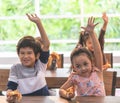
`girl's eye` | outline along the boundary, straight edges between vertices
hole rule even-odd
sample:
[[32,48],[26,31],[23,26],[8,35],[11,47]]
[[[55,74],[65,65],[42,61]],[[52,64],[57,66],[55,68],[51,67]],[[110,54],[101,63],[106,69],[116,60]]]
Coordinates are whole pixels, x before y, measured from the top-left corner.
[[89,64],[85,62],[84,64],[85,66]]
[[76,68],[80,69],[80,65],[76,65]]

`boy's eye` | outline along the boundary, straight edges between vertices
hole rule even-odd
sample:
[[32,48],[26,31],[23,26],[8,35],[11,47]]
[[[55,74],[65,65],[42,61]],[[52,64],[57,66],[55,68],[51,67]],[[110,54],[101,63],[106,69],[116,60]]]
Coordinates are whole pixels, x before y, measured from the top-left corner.
[[24,52],[20,52],[20,54],[24,54]]
[[32,52],[28,52],[28,54],[32,54]]

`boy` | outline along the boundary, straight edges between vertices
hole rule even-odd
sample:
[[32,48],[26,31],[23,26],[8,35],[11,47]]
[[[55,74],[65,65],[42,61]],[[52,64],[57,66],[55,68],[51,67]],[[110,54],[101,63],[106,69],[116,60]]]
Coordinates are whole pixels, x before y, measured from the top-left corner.
[[43,27],[41,22],[39,18],[36,14],[26,14],[30,21],[34,22],[37,26],[41,35],[41,38],[42,46],[38,45],[38,43],[34,37],[30,36],[26,36],[20,39],[17,45],[17,53],[19,58],[21,62],[21,63],[16,64],[12,66],[10,72],[8,81],[7,96],[7,101],[13,101],[13,96],[10,96],[9,93],[17,89],[22,95],[34,95],[45,96],[49,95],[48,88],[46,84],[45,76],[46,66],[47,68],[47,63],[49,55],[49,50],[50,42]]

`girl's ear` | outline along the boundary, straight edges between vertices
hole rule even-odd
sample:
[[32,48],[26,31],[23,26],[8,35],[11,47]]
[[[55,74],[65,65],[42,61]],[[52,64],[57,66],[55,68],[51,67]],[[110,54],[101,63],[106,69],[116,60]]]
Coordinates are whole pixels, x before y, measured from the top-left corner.
[[40,56],[40,54],[39,52],[36,56],[36,60],[38,60]]
[[76,70],[72,64],[71,68],[72,68],[75,73],[76,71]]
[[74,67],[75,66],[71,65],[71,68],[74,69]]

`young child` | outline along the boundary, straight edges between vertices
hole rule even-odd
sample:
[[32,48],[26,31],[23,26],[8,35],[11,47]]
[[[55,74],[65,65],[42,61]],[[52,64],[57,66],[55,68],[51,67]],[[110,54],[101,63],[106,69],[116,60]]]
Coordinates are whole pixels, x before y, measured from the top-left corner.
[[30,36],[26,36],[22,38],[18,41],[17,48],[17,53],[19,58],[21,62],[21,63],[16,64],[11,67],[8,82],[7,97],[7,101],[9,102],[13,100],[13,97],[9,95],[11,91],[18,90],[21,94],[26,96],[27,95],[38,96],[36,95],[43,96],[48,96],[49,94],[49,93],[45,78],[45,73],[47,65],[47,63],[49,55],[49,49],[50,43],[45,31],[42,25],[41,21],[37,15],[35,14],[27,14],[27,18],[28,17],[30,21],[34,22],[37,26],[41,35],[41,39],[42,43],[41,49],[39,44],[34,37]]
[[84,28],[85,30],[85,34],[90,36],[91,40],[92,38],[92,43],[94,48],[96,63],[96,68],[94,65],[92,55],[89,51],[89,50],[84,47],[79,48],[75,48],[71,54],[70,60],[71,58],[72,67],[75,72],[71,73],[71,74],[68,79],[61,87],[59,91],[60,96],[66,98],[66,99],[70,99],[74,97],[75,96],[75,92],[73,89],[73,92],[68,92],[68,88],[72,87],[76,87],[75,88],[77,95],[78,96],[105,96],[105,92],[103,80],[103,75],[102,68],[103,62],[101,50],[98,40],[94,32],[94,27],[98,24],[94,24],[94,18],[92,17],[88,19],[88,24],[86,28]]
[[100,32],[99,37],[98,39],[101,47],[103,58],[103,69],[105,70],[111,67],[111,66],[108,62],[104,54],[104,39],[105,41],[104,37],[107,27],[108,21],[108,17],[105,12],[104,12],[102,16],[102,18],[104,22],[103,26],[102,27]]
[[[106,69],[111,67],[106,58],[104,54],[104,37],[106,30],[108,22],[108,18],[106,14],[107,13],[103,13],[102,18],[104,22],[100,32],[99,37],[98,39],[101,47],[103,58],[103,69],[106,70]],[[77,47],[80,45],[87,47],[92,53],[94,56],[94,51],[91,39],[90,39],[89,35],[84,35],[84,31],[82,31],[80,35],[79,41],[77,45]]]

